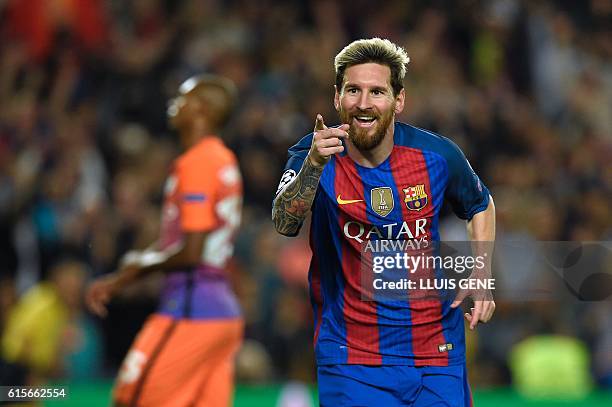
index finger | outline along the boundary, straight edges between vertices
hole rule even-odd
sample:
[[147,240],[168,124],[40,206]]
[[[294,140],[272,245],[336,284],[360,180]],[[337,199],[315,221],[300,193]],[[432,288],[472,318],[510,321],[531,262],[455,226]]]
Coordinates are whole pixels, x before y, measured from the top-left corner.
[[475,301],[474,308],[472,314],[472,319],[470,325],[470,329],[473,330],[479,322],[481,313],[482,313],[482,301]]
[[323,130],[325,129],[325,126],[322,115],[321,114],[317,114],[317,115],[315,123],[314,131]]

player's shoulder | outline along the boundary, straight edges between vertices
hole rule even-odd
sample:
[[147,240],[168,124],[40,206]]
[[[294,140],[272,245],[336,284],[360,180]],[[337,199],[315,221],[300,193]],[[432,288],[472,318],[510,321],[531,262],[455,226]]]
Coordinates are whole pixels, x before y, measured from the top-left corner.
[[177,159],[175,166],[178,177],[182,180],[201,180],[199,182],[220,182],[220,185],[230,186],[237,185],[241,183],[242,178],[237,159],[233,151],[226,146],[220,138],[212,137],[200,141],[199,143],[193,146]]
[[296,143],[287,150],[290,156],[307,152],[310,148],[312,144],[312,140],[315,133],[311,132],[304,136]]
[[455,159],[458,155],[462,157],[463,153],[457,144],[449,138],[434,132],[405,123],[401,122],[395,122],[395,144],[424,151],[436,153],[447,159]]
[[207,137],[190,148],[177,159],[177,164],[179,167],[202,168],[216,167],[238,162],[232,150],[227,147],[219,137]]

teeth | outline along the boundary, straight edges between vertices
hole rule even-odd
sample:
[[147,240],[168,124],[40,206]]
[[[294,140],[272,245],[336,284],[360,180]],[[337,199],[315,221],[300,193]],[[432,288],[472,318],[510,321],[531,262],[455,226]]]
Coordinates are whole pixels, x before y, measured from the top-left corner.
[[362,120],[374,120],[374,117],[364,116],[356,116],[357,119]]

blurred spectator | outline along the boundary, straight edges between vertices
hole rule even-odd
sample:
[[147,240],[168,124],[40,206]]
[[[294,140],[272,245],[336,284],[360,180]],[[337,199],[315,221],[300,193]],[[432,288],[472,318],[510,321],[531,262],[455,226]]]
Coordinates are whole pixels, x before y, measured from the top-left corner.
[[536,399],[576,400],[585,397],[591,389],[592,383],[589,366],[589,353],[584,344],[574,338],[557,335],[535,335],[515,345],[510,355],[510,364],[517,389],[526,397]]
[[[86,276],[85,265],[72,260],[64,260],[51,269],[48,280],[39,283],[24,294],[10,312],[2,338],[2,356],[5,361],[26,367],[29,376],[28,384],[44,383],[47,379],[57,379],[63,377],[69,377],[71,373],[95,372],[99,365],[99,343],[96,332],[83,323],[82,293]],[[87,369],[77,368],[70,361],[86,353],[90,355],[87,359]]]
[[11,41],[24,43],[31,59],[41,64],[54,55],[54,51],[61,47],[71,48],[93,53],[102,51],[105,44],[107,33],[105,9],[103,1],[97,0],[65,1],[35,0],[24,2],[17,0],[8,0],[6,7],[6,20],[8,24],[4,25],[5,34]]

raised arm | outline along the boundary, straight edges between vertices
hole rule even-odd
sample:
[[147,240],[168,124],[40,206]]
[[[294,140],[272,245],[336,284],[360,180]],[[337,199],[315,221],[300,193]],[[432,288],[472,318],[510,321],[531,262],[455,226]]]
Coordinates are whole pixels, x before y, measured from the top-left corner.
[[272,217],[276,230],[280,233],[287,236],[293,236],[297,235],[299,228],[312,205],[321,175],[324,167],[315,167],[307,156],[300,171],[297,175],[277,196],[274,201],[273,206]]
[[296,236],[300,227],[312,205],[321,175],[332,154],[338,153],[344,150],[341,139],[347,137],[348,125],[343,125],[337,128],[326,128],[322,116],[318,115],[316,121],[311,148],[297,176],[278,193],[273,204],[272,217],[276,230],[280,233],[287,236]]

